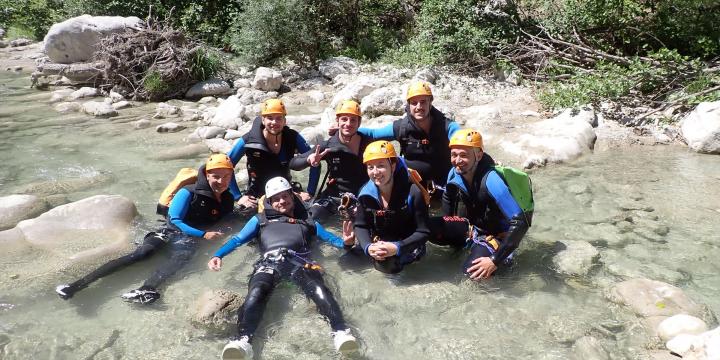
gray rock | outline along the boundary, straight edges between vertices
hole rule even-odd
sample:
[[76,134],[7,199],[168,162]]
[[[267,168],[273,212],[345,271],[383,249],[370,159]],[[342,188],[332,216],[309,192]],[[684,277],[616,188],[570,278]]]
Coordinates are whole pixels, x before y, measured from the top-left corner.
[[118,195],[98,195],[54,208],[36,218],[20,222],[17,227],[23,234],[26,241],[35,247],[46,250],[56,255],[71,261],[87,261],[110,255],[117,255],[129,249],[129,228],[137,213],[135,206],[131,200]]
[[322,129],[321,127],[314,126],[312,127],[307,127],[301,130],[300,134],[308,143],[311,147],[323,143],[327,136],[327,130]]
[[209,148],[211,152],[216,153],[228,153],[232,148],[232,142],[228,141],[221,138],[213,138],[204,140],[205,145]]
[[693,316],[683,314],[679,314],[670,317],[661,322],[657,328],[657,333],[661,340],[667,341],[681,334],[687,334],[698,335],[708,330],[707,324],[702,320]]
[[53,91],[51,97],[49,101],[50,103],[54,103],[63,101],[74,92],[72,89],[66,89],[68,88],[64,89],[61,89]]
[[163,150],[152,157],[153,159],[162,161],[166,160],[189,159],[196,159],[199,155],[206,154],[208,150],[207,146],[200,144],[189,144],[182,147],[176,148],[172,148]]
[[4,230],[15,227],[20,221],[38,216],[47,209],[47,204],[36,196],[32,195],[10,195],[0,197],[0,230]]
[[5,35],[6,31],[4,30],[6,29],[0,28],[0,39],[3,39]]
[[212,96],[205,96],[207,97],[203,97],[199,100],[198,101],[199,104],[208,104],[217,102],[217,98],[216,98]]
[[142,129],[147,128],[151,126],[151,124],[150,120],[146,119],[142,119],[132,122],[133,127],[136,129]]
[[160,133],[172,133],[181,131],[185,129],[186,127],[173,122],[169,122],[164,124],[156,126],[156,131]]
[[121,94],[113,90],[111,90],[108,95],[109,98],[113,100],[111,101],[114,103],[120,102],[125,100],[125,97]]
[[339,91],[336,94],[333,98],[330,105],[334,109],[337,105],[337,104],[344,100],[354,100],[360,102],[361,99],[368,95],[373,91],[379,88],[378,83],[371,78],[362,75],[360,78],[348,84]]
[[259,67],[256,71],[252,86],[256,89],[264,91],[274,91],[278,90],[282,86],[283,78],[281,73],[275,70],[269,68],[263,67]]
[[325,94],[322,92],[318,90],[310,90],[312,91],[308,91],[307,96],[311,99],[316,103],[318,103],[322,102],[325,98]]
[[63,102],[56,104],[54,107],[55,110],[61,113],[79,112],[83,109],[82,105],[76,102]]
[[374,90],[360,100],[362,114],[366,116],[393,115],[402,115],[404,112],[404,108],[405,102],[402,96],[402,92],[399,88],[389,87],[386,87]]
[[114,109],[112,105],[105,102],[88,101],[82,104],[82,111],[88,114],[92,115],[96,117],[112,117],[118,115],[117,111]]
[[100,171],[90,176],[86,176],[80,177],[55,180],[34,182],[27,184],[21,188],[18,192],[24,194],[32,194],[42,196],[61,194],[66,194],[81,191],[86,191],[94,188],[103,187],[112,183],[117,179],[109,172]]
[[320,73],[325,77],[332,80],[336,78],[338,75],[352,73],[357,71],[359,67],[357,63],[353,60],[347,57],[343,57],[341,56],[328,59],[321,62],[318,67]]
[[196,129],[193,134],[196,134],[200,139],[204,139],[221,138],[225,135],[226,129],[222,127],[216,126],[204,126]]
[[464,127],[482,130],[491,128],[501,117],[501,112],[497,107],[490,105],[477,105],[475,106],[465,107],[458,111],[456,120],[459,124],[464,125]]
[[236,129],[243,124],[243,117],[245,114],[245,108],[241,103],[237,94],[229,97],[220,104],[210,122],[210,125],[222,127],[228,129]]
[[195,99],[207,96],[226,95],[232,93],[232,89],[229,84],[225,81],[220,79],[212,79],[201,82],[194,85],[186,92],[185,97],[189,99]]
[[234,140],[239,138],[243,136],[244,134],[244,132],[230,129],[231,130],[227,130],[224,136],[224,139],[227,140]]
[[123,100],[123,101],[116,102],[111,105],[115,110],[118,110],[130,107],[132,107],[132,103],[131,103],[128,101]]
[[624,281],[613,286],[607,294],[609,300],[616,303],[627,306],[634,312],[642,317],[659,316],[670,316],[682,313],[689,314],[700,317],[705,313],[705,309],[700,305],[691,300],[681,289],[669,284],[652,280],[638,278]]
[[583,276],[587,274],[596,259],[598,258],[599,254],[598,250],[589,243],[584,241],[566,241],[560,241],[565,245],[565,249],[561,251],[553,257],[553,262],[557,270],[561,273],[568,275],[574,275]]
[[5,48],[9,46],[8,42],[1,40],[0,41],[0,48]]
[[247,79],[241,79],[234,80],[233,87],[237,89],[244,88],[250,88],[252,85],[251,81]]
[[68,100],[72,101],[77,100],[82,98],[93,97],[99,96],[100,94],[98,89],[91,87],[83,87],[73,92],[68,96]]
[[241,305],[243,300],[241,295],[225,290],[206,290],[196,302],[191,320],[196,324],[206,326],[219,327],[223,328],[232,323],[233,317]]
[[128,28],[139,27],[142,21],[136,17],[118,17],[82,15],[53,25],[49,30],[44,39],[45,52],[52,61],[65,64],[86,61],[92,58],[96,45],[102,37],[107,36],[113,33],[125,31]]
[[681,132],[683,137],[690,148],[695,151],[701,153],[720,154],[720,101],[714,102],[705,102],[701,103],[689,114],[681,121]]
[[439,76],[437,72],[434,69],[430,68],[424,68],[416,73],[413,78],[413,79],[418,80],[425,81],[431,84],[435,84]]
[[165,103],[158,103],[156,107],[156,114],[152,117],[159,119],[171,117],[176,117],[180,115],[181,111],[179,107]]
[[32,40],[24,38],[18,38],[20,39],[16,39],[9,42],[9,45],[12,47],[17,47],[26,46],[32,44],[33,42]]

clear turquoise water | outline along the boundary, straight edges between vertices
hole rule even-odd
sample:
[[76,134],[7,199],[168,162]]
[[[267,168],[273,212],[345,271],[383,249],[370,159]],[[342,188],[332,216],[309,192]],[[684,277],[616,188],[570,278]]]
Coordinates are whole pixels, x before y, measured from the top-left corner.
[[[694,300],[706,304],[717,314],[720,310],[720,244],[718,236],[720,232],[720,157],[695,154],[681,147],[642,147],[601,152],[566,165],[554,166],[533,173],[537,207],[533,227],[521,246],[515,267],[482,284],[471,283],[457,274],[463,255],[431,247],[428,256],[398,277],[387,278],[361,262],[341,258],[339,251],[322,245],[317,259],[326,267],[326,278],[363,345],[356,359],[477,359],[567,359],[574,341],[585,334],[597,337],[613,359],[641,358],[648,339],[634,314],[605,300],[604,291],[614,283],[635,275],[668,282],[683,288]],[[191,324],[194,302],[205,290],[224,288],[243,294],[258,251],[253,247],[242,247],[226,258],[226,266],[220,274],[207,271],[204,264],[220,243],[205,243],[192,263],[166,285],[161,302],[141,308],[121,302],[120,293],[138,286],[161,259],[154,259],[105,278],[67,302],[58,299],[52,288],[90,269],[48,273],[31,279],[18,279],[24,286],[0,286],[0,359],[134,359],[217,358],[234,325],[214,330]],[[0,195],[14,194],[29,183],[76,180],[101,176],[104,180],[90,188],[79,188],[63,194],[70,202],[97,194],[122,194],[135,202],[142,217],[131,231],[135,240],[155,224],[155,202],[160,191],[180,167],[199,165],[205,155],[179,160],[159,161],[156,156],[171,147],[182,147],[189,130],[174,134],[156,134],[154,127],[135,131],[129,122],[153,113],[154,105],[136,108],[115,119],[96,119],[77,114],[61,115],[45,103],[51,94],[28,89],[27,78],[0,72]],[[274,292],[255,344],[258,359],[335,359],[327,325],[295,286],[284,284]],[[586,240],[600,250],[600,257],[587,275],[571,277],[557,273],[551,259],[561,249],[556,242],[563,240]],[[0,261],[19,269],[36,264],[37,259],[7,259],[0,256]],[[501,160],[502,154],[488,151]]]

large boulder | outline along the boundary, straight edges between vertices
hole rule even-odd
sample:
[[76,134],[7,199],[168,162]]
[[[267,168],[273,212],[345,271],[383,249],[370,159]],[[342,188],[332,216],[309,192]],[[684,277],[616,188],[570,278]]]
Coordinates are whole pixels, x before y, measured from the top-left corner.
[[16,226],[18,222],[37,216],[47,209],[47,204],[35,195],[10,195],[6,196],[0,197],[0,230],[4,230]]
[[254,88],[263,91],[274,91],[278,90],[282,86],[283,80],[282,74],[278,71],[265,67],[260,67],[256,69],[255,76],[252,84]]
[[186,92],[185,97],[189,99],[198,99],[206,96],[227,95],[233,91],[229,84],[225,81],[220,79],[211,79],[204,81],[200,82],[194,85]]
[[347,57],[343,57],[342,56],[328,59],[323,61],[319,64],[318,68],[320,72],[323,76],[332,80],[336,77],[341,74],[346,74],[355,72],[359,67],[357,63],[353,60]]
[[563,241],[564,247],[566,248],[553,257],[553,262],[557,270],[561,273],[569,275],[577,275],[582,276],[587,274],[596,259],[598,258],[599,254],[598,250],[588,242],[584,241]]
[[682,120],[681,127],[681,133],[690,148],[697,152],[703,153],[720,154],[720,101],[714,102],[705,102],[701,103],[689,114]]
[[657,332],[661,340],[667,341],[680,334],[689,334],[698,335],[708,330],[706,323],[702,320],[696,317],[684,314],[678,314],[664,320],[658,325]]
[[638,278],[624,281],[613,286],[606,296],[613,302],[627,306],[638,315],[643,317],[660,316],[671,316],[682,313],[700,317],[706,313],[704,307],[696,303],[685,294],[681,289],[669,284],[658,281],[646,279]]
[[244,123],[243,117],[245,113],[245,108],[241,103],[239,98],[236,94],[225,99],[217,108],[214,117],[210,120],[210,125],[222,127],[228,129],[236,129]]
[[77,62],[83,62],[92,58],[96,45],[100,39],[113,33],[123,32],[128,28],[133,28],[141,26],[141,21],[138,17],[98,16],[83,15],[52,25],[44,39],[45,53],[54,62],[67,64]]
[[129,228],[137,213],[136,207],[132,201],[122,196],[116,195],[98,195],[75,202],[57,207],[33,219],[21,221],[16,228],[21,231],[25,239],[31,246],[43,249],[69,261],[89,261],[99,257],[115,255],[127,250],[130,246],[129,237]]
[[363,76],[348,84],[339,91],[336,94],[333,98],[330,105],[334,109],[338,103],[344,100],[354,100],[358,102],[373,91],[380,87],[375,80],[367,76]]
[[361,99],[361,110],[362,114],[368,116],[391,115],[402,115],[404,112],[404,102],[401,89],[392,87],[384,87],[372,91],[366,96]]
[[[586,116],[584,110],[579,113],[564,112],[555,117],[529,125],[522,134],[509,140],[503,141],[500,145],[506,152],[520,157],[523,162],[523,167],[528,168],[545,165],[547,163],[560,163],[572,160],[592,150],[596,139],[596,135],[589,120],[593,116]],[[595,111],[589,110],[593,115]]]
[[678,335],[666,343],[666,348],[684,359],[703,360],[715,360],[720,359],[720,327],[707,331],[699,335],[695,335],[686,333]]

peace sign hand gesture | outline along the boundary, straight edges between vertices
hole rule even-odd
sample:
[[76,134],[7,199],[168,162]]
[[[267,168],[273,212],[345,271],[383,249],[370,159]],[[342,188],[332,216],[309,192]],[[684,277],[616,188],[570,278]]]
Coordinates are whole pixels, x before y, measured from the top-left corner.
[[326,149],[321,152],[320,151],[320,145],[316,145],[314,154],[309,155],[307,160],[310,165],[310,166],[315,167],[319,166],[320,162],[323,158],[329,151],[329,149]]

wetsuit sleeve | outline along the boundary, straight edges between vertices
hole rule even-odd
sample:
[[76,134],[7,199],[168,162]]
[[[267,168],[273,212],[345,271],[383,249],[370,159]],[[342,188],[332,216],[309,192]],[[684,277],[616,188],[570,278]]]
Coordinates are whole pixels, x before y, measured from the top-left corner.
[[509,223],[508,234],[502,242],[492,258],[495,265],[499,264],[516,249],[527,231],[529,227],[522,210],[513,197],[505,183],[494,170],[487,175],[486,181],[486,185],[488,192],[498,206],[504,216]]
[[357,210],[354,223],[354,232],[359,243],[361,247],[366,255],[368,254],[368,248],[372,242],[371,237],[370,225],[366,219],[367,214],[364,207],[360,201],[357,205]]
[[454,186],[447,186],[446,184],[446,188],[442,195],[442,212],[444,216],[454,216],[458,215],[457,212],[459,198],[458,189]]
[[[320,176],[321,167],[320,166],[316,167],[313,167],[310,169],[308,182],[306,190],[309,194],[314,195],[316,191]],[[302,136],[303,135],[297,134],[297,143],[296,147],[299,153],[305,153],[311,150],[310,146]]]
[[290,169],[296,171],[301,171],[305,169],[310,166],[307,161],[308,157],[315,151],[312,149],[305,152],[297,155],[292,159],[290,160],[289,165]]
[[450,121],[448,125],[447,133],[448,139],[449,140],[456,131],[460,129],[460,127],[458,123],[454,121]]
[[344,244],[343,240],[339,237],[325,229],[319,222],[315,222],[316,228],[316,234],[319,239],[337,248],[343,248]]
[[169,222],[174,225],[187,235],[195,237],[202,237],[205,233],[205,231],[197,229],[184,222],[184,219],[187,214],[192,198],[192,193],[183,187],[174,196],[169,206],[168,213]]
[[374,140],[395,140],[395,135],[393,126],[393,122],[383,127],[371,129],[362,127],[358,129],[358,133],[371,138]]
[[[236,166],[244,154],[245,152],[244,148],[245,142],[243,138],[239,138],[233,147],[227,155],[229,156],[234,166]],[[229,188],[232,195],[235,201],[239,200],[242,195],[239,188],[233,172]]]
[[257,216],[253,216],[245,225],[241,230],[241,231],[229,239],[221,248],[217,250],[213,256],[222,258],[232,252],[236,248],[242,245],[247,243],[257,236],[259,228],[259,222]]
[[412,207],[416,225],[415,232],[403,240],[396,242],[399,246],[398,251],[398,256],[406,247],[426,242],[430,234],[430,231],[428,225],[429,218],[428,209],[421,192],[414,183],[411,188],[411,201],[413,202]]

